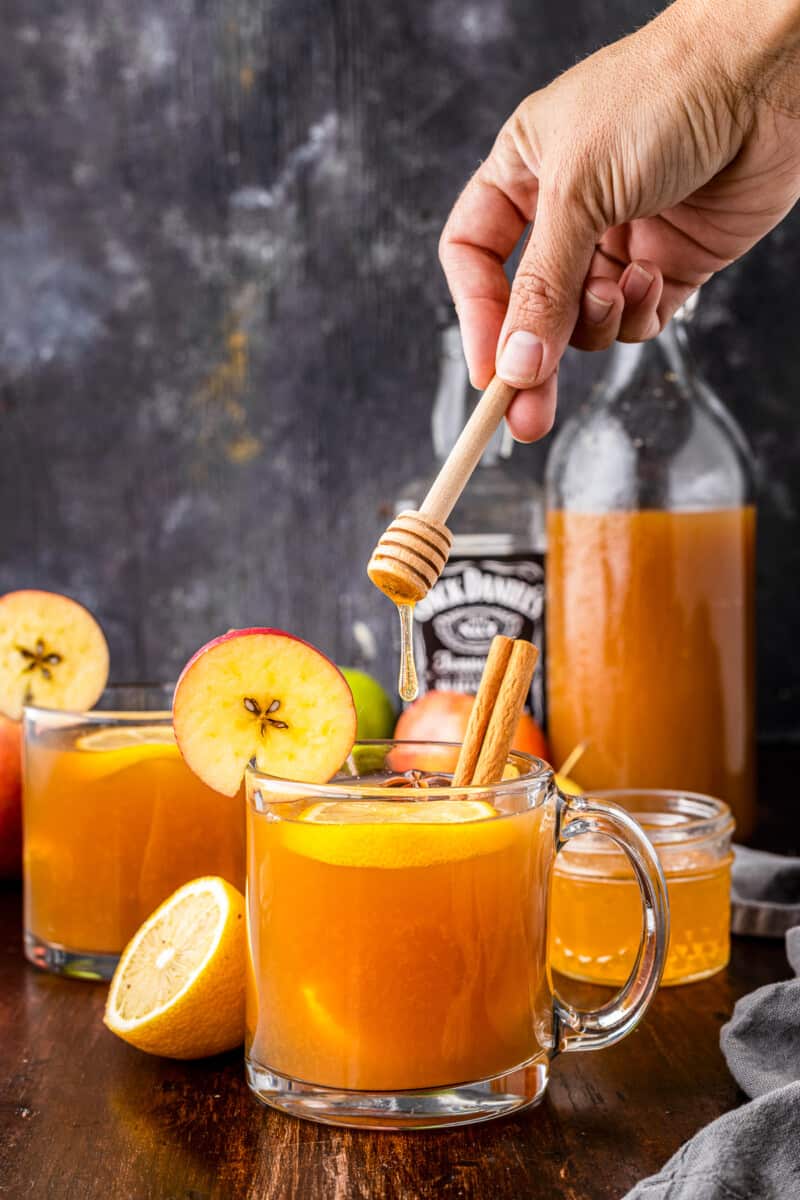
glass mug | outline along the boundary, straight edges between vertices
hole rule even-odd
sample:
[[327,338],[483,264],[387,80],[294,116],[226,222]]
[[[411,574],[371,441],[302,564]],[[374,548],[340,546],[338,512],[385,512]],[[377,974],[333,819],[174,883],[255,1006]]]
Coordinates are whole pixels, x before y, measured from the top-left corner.
[[[634,819],[613,804],[559,793],[549,766],[520,752],[510,754],[503,781],[492,787],[452,787],[448,776],[459,748],[443,743],[378,741],[357,743],[340,774],[327,785],[305,785],[247,770],[248,955],[246,1065],[248,1084],[259,1100],[291,1114],[327,1123],[384,1129],[437,1127],[483,1121],[535,1103],[544,1095],[552,1059],[557,1052],[595,1049],[612,1044],[635,1028],[659,985],[668,937],[668,909],[664,879],[656,853]],[[627,983],[609,1002],[596,1010],[578,1011],[554,993],[547,957],[548,896],[556,854],[567,842],[584,833],[605,834],[627,855],[639,884],[643,917],[641,943]],[[411,779],[427,785],[407,791]]]
[[23,854],[25,953],[30,962],[50,972],[85,978],[110,979],[122,950],[146,917],[179,886],[198,875],[219,874],[240,889],[244,883],[244,818],[241,793],[231,799],[208,788],[186,766],[175,743],[171,714],[172,685],[108,687],[95,710],[88,712],[64,712],[28,706],[24,711]]

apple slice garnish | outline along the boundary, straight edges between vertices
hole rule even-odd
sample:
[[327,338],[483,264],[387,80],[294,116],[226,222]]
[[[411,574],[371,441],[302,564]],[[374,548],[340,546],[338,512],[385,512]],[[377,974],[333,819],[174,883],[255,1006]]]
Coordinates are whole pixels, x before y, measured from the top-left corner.
[[105,637],[97,621],[82,605],[63,595],[37,590],[21,590],[0,596],[0,712],[14,720],[20,719],[25,704],[63,710],[86,711],[94,705],[105,688],[109,669],[109,652]]
[[357,721],[351,690],[338,668],[310,644],[282,631],[265,627],[231,631],[203,646],[186,665],[178,681],[173,702],[173,724],[179,749],[190,769],[211,788],[226,795],[236,794],[248,764],[254,761],[258,768],[273,776],[300,782],[325,782],[340,769],[355,742]]

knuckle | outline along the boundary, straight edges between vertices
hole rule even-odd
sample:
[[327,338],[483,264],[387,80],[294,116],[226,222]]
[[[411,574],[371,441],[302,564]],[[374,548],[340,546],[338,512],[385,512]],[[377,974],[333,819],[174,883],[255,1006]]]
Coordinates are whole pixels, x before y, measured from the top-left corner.
[[513,296],[515,315],[514,323],[547,334],[550,327],[560,323],[560,314],[564,311],[566,296],[559,286],[535,269],[521,264],[514,281]]
[[574,148],[570,154],[566,155],[550,165],[546,176],[542,182],[552,200],[553,206],[562,210],[577,205],[582,207],[586,204],[587,194],[592,185],[592,171],[597,169],[581,148]]

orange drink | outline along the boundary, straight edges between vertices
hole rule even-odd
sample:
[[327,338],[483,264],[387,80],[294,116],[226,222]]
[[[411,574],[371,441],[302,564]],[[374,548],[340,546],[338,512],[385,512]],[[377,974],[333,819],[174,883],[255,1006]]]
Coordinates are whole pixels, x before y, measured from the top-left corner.
[[753,572],[755,509],[746,506],[708,511],[551,511],[548,516],[548,732],[554,762],[562,761],[580,742],[589,742],[575,774],[585,790],[617,788],[679,788],[718,796],[732,808],[740,838],[749,836],[755,819],[754,739],[754,617]]
[[[732,819],[728,807],[714,798],[655,791],[602,793],[634,814],[656,847],[664,872],[670,904],[670,938],[662,983],[666,985],[692,982],[716,973],[728,963],[730,948],[730,899]],[[553,968],[570,977],[601,984],[622,984],[630,973],[641,939],[641,913],[638,885],[624,855],[603,839],[577,839],[559,857],[553,871],[550,936],[550,960]]]
[[[259,1098],[285,1111],[318,1120],[375,1127],[420,1127],[480,1120],[535,1102],[543,1093],[554,1048],[573,1049],[586,1033],[595,1046],[617,1038],[635,1024],[659,978],[666,931],[663,886],[655,854],[633,820],[580,797],[559,796],[547,766],[522,754],[511,754],[503,781],[491,787],[452,787],[448,776],[427,774],[423,764],[441,759],[442,743],[387,742],[358,744],[334,783],[316,786],[280,781],[252,770],[247,772],[248,952],[246,1053],[248,1082]],[[593,1014],[566,1015],[552,989],[547,958],[548,899],[561,814],[574,806],[586,809],[587,829],[599,821],[636,859],[648,913],[645,953],[619,1017],[595,1030]]]
[[244,814],[241,796],[224,797],[203,784],[185,765],[175,743],[169,712],[94,712],[86,715],[26,710],[23,807],[26,946],[28,957],[39,966],[76,974],[108,976],[121,950],[145,918],[182,883],[200,875],[219,874],[241,890],[244,882]]
[[[250,811],[248,836],[252,875],[258,882],[250,895],[253,953],[258,965],[258,984],[252,976],[248,1005],[248,1041],[252,1055],[281,1073],[332,1087],[371,1090],[427,1088],[495,1076],[542,1052],[536,1033],[537,996],[546,990],[546,878],[538,834],[544,809],[533,809],[517,817],[501,817],[483,801],[443,801],[434,819],[435,805],[372,800],[309,805],[296,820],[276,821]],[[331,905],[346,919],[331,920]]]

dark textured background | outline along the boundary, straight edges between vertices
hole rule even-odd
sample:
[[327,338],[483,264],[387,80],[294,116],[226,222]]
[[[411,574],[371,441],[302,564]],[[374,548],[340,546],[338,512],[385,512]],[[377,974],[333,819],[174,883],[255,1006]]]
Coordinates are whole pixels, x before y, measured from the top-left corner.
[[[437,370],[437,328],[451,316],[436,259],[437,236],[454,196],[520,98],[588,51],[642,22],[654,6],[647,0],[230,0],[5,0],[0,52],[0,590],[31,584],[65,590],[94,608],[111,637],[114,677],[171,677],[200,642],[229,626],[266,622],[300,631],[344,662],[357,656],[356,622],[365,622],[380,639],[383,678],[392,677],[388,609],[362,571],[398,483],[429,463],[428,416]],[[800,618],[798,614],[800,463],[796,265],[800,240],[800,213],[708,290],[696,327],[697,357],[752,439],[760,466],[760,727],[768,735],[800,729]],[[601,362],[575,356],[562,371],[564,408],[579,399]],[[541,447],[516,453],[518,470],[541,472]]]

